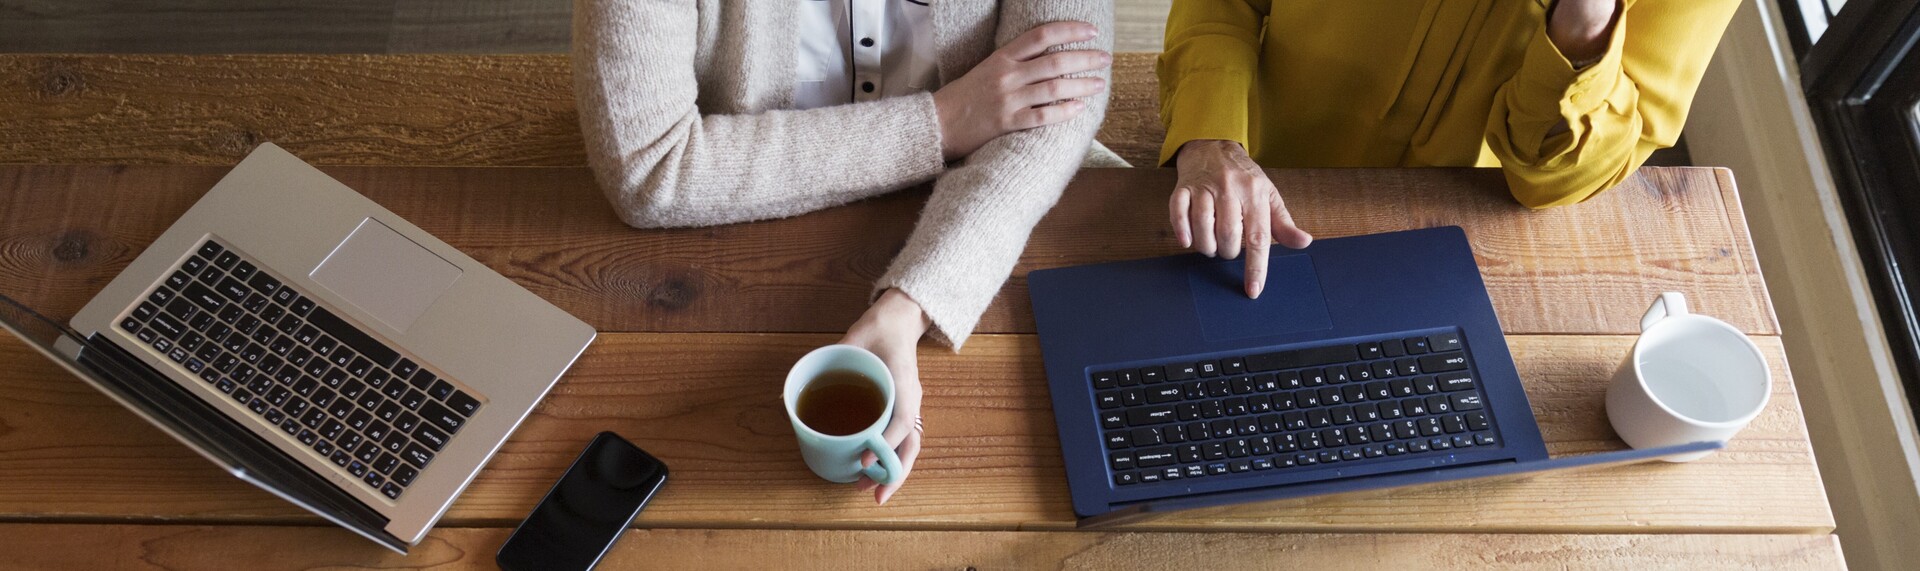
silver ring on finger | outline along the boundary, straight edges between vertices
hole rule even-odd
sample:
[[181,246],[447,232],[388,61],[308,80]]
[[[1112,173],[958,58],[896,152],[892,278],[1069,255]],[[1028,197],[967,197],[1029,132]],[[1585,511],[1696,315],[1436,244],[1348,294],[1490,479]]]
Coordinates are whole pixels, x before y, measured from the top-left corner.
[[914,428],[915,432],[920,433],[924,433],[924,425],[923,418],[917,415],[914,421]]

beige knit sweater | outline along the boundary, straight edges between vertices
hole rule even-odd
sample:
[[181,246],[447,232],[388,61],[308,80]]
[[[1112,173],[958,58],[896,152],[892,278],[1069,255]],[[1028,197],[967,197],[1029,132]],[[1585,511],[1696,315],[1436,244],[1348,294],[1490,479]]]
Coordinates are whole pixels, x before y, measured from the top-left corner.
[[[796,34],[795,0],[575,0],[573,75],[589,160],[601,185],[625,222],[640,228],[714,225],[792,216],[908,187],[938,177],[913,235],[874,289],[899,288],[916,300],[932,318],[935,336],[958,349],[1010,273],[1034,225],[1055,202],[1079,166],[1105,113],[1106,95],[1090,98],[1088,109],[1072,121],[998,137],[953,167],[943,163],[937,113],[930,93],[808,110],[791,110]],[[1091,47],[1111,50],[1111,0],[931,0],[941,82],[956,80],[1006,42],[1043,22],[1087,20],[1101,29]]]

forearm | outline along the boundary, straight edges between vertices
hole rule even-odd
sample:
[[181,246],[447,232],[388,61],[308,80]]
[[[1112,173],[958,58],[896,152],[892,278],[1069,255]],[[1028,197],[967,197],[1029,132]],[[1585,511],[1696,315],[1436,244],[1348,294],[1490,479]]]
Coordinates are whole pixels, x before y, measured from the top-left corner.
[[749,114],[703,115],[696,103],[698,82],[693,75],[695,10],[691,3],[663,4],[583,0],[576,4],[574,54],[576,97],[589,158],[602,187],[624,220],[635,226],[695,226],[791,216],[924,182],[941,171],[939,123],[929,94],[801,111],[776,110]]
[[[1104,116],[1108,96],[1103,93],[1086,98],[1087,111],[1066,122],[1004,135],[986,144],[938,180],[912,236],[876,289],[898,288],[910,294],[931,318],[936,337],[958,348],[970,333],[1016,263],[1033,228],[1057,200],[1080,164]],[[1104,2],[1051,0],[1029,4],[1003,2],[1001,43],[1029,28],[1048,21],[1081,20],[1095,24],[1101,32],[1092,42],[1061,48],[1111,50],[1111,13]],[[1093,74],[1105,78],[1105,68]]]
[[1160,55],[1157,70],[1159,82],[1162,121],[1167,129],[1159,164],[1170,165],[1181,146],[1192,140],[1227,140],[1246,144],[1248,137],[1249,103],[1247,96],[1257,74],[1261,30],[1268,11],[1265,2],[1241,0],[1176,0],[1170,9],[1165,40],[1166,49]]

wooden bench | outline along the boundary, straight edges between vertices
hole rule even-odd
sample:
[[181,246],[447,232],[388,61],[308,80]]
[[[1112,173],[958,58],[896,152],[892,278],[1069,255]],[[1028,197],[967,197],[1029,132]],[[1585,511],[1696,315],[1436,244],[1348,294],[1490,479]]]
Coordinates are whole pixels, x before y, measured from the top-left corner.
[[[1532,213],[1510,202],[1498,172],[1470,169],[1273,170],[1307,229],[1323,237],[1458,223],[1467,229],[1551,453],[1561,456],[1622,448],[1600,411],[1605,381],[1633,341],[1639,312],[1657,291],[1686,291],[1696,307],[1753,335],[1774,366],[1775,390],[1767,411],[1723,451],[1693,464],[1639,466],[1526,480],[1202,510],[1106,532],[1070,532],[1072,517],[1024,285],[1031,269],[1175,253],[1161,211],[1173,174],[1163,169],[1086,169],[1039,227],[1010,280],[963,354],[922,348],[929,444],[910,485],[886,507],[806,475],[777,404],[777,379],[800,353],[831,340],[863,309],[868,287],[902,243],[926,194],[913,190],[791,219],[705,229],[636,231],[619,223],[583,168],[564,59],[548,56],[0,56],[0,166],[0,216],[0,290],[61,319],[73,313],[258,141],[275,140],[344,182],[605,332],[410,559],[399,559],[228,477],[7,337],[0,346],[0,521],[0,547],[33,567],[92,568],[137,558],[156,566],[216,566],[238,560],[307,565],[485,564],[493,548],[593,433],[615,429],[670,462],[676,478],[640,520],[621,556],[634,565],[786,564],[805,568],[856,553],[903,566],[1178,566],[1204,558],[1228,569],[1303,565],[1501,567],[1839,567],[1833,525],[1732,179],[1724,169],[1649,169],[1582,206]],[[1131,159],[1158,153],[1150,54],[1122,54],[1105,141]]]

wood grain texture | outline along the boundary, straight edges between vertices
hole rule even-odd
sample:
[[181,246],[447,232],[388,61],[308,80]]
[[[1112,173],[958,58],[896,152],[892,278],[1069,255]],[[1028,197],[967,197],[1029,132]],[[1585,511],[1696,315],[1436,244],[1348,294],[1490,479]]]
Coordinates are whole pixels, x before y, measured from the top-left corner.
[[[785,220],[697,229],[636,231],[619,223],[585,169],[507,169],[331,167],[328,173],[602,331],[840,332],[865,310],[870,288],[904,242],[926,194],[915,190]],[[1503,327],[1510,333],[1635,333],[1644,307],[1660,291],[1684,291],[1697,312],[1719,317],[1752,334],[1778,332],[1733,188],[1724,170],[1649,169],[1583,205],[1532,212],[1508,200],[1498,171],[1467,169],[1270,170],[1272,178],[1293,191],[1288,201],[1301,225],[1321,238],[1445,225],[1466,227]],[[70,316],[221,177],[226,168],[203,167],[6,166],[0,177],[0,292],[56,317]],[[1034,331],[1024,276],[1037,269],[1180,253],[1165,225],[1165,197],[1174,173],[1165,169],[1086,169],[1037,228],[1009,283],[982,318],[979,333]]]
[[[1730,569],[1844,569],[1838,538],[1831,536],[1723,535],[1492,535],[1196,534],[1182,533],[819,531],[645,529],[627,532],[599,569],[845,569],[852,560],[869,569],[1178,569],[1205,560],[1207,569],[1232,570],[1308,568],[1330,571],[1406,568],[1443,570]],[[260,569],[443,569],[492,568],[493,556],[510,530],[493,528],[438,529],[406,556],[387,552],[345,531],[319,527],[0,524],[0,547],[20,569],[108,569],[151,570],[221,568],[242,560]]]
[[[585,166],[566,55],[201,55],[0,55],[0,163],[49,164],[234,164],[258,141],[273,141],[311,163],[327,165]],[[1116,58],[1111,111],[1098,139],[1140,167],[1154,164],[1164,131],[1159,122],[1152,53],[1121,53]],[[456,22],[425,27],[394,44],[400,50],[432,50],[470,35],[495,33],[500,24],[486,17],[470,17],[468,5],[426,0],[399,2],[397,27],[452,17]],[[521,10],[548,17],[538,0],[525,0],[487,10]]]
[[116,0],[0,0],[0,52],[275,53],[348,53],[385,51],[393,18],[395,0],[342,0],[320,3],[297,0],[172,0],[164,2],[128,2]]
[[10,56],[0,56],[0,163],[234,164],[259,142],[273,141],[316,164],[457,165],[490,166],[585,165],[566,56],[70,56]]
[[[451,509],[445,522],[455,526],[504,526],[522,518],[593,433],[609,429],[626,436],[670,464],[675,478],[640,518],[645,526],[1021,530],[1071,528],[1073,520],[1037,344],[1031,335],[978,336],[963,357],[928,346],[920,352],[928,442],[908,485],[885,507],[874,507],[869,496],[813,478],[801,461],[778,398],[779,380],[793,360],[834,336],[787,334],[608,334],[595,343]],[[1549,533],[1684,533],[1829,532],[1832,522],[1778,338],[1758,337],[1777,377],[1769,407],[1725,449],[1698,462],[1549,475],[1528,480],[1232,507],[1182,513],[1132,526],[1144,530]],[[166,520],[188,522],[312,522],[318,520],[279,500],[234,480],[11,339],[0,343],[0,438],[0,519]],[[1606,382],[1633,341],[1629,336],[1509,336],[1511,348],[1551,454],[1566,455],[1622,449],[1601,411]]]

